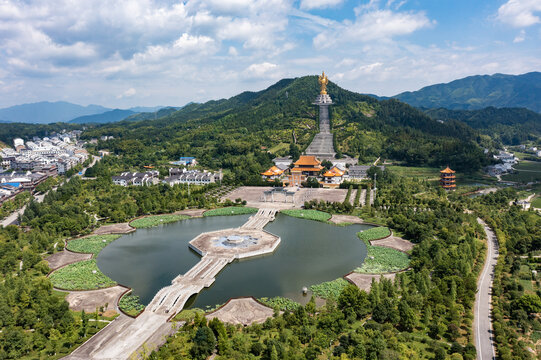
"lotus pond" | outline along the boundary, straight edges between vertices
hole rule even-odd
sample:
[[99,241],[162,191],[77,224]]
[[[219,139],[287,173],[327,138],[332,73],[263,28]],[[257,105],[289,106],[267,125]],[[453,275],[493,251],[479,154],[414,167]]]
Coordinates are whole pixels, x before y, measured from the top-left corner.
[[[321,222],[296,218],[278,214],[275,220],[266,226],[265,230],[281,237],[281,243],[273,254],[230,263],[217,277],[214,284],[189,301],[188,306],[204,307],[226,302],[229,298],[243,296],[266,297],[271,298],[277,296],[287,297],[302,303],[308,302],[309,296],[302,296],[302,288],[328,281],[332,281],[361,266],[366,255],[366,246],[357,236],[357,232],[373,227],[368,225],[335,226]],[[142,304],[148,304],[160,288],[170,285],[171,280],[180,274],[184,274],[199,261],[200,257],[188,247],[189,240],[204,232],[237,227],[246,222],[250,215],[219,216],[196,218],[147,229],[139,229],[135,232],[123,236],[103,249],[97,259],[97,264],[102,272],[119,283],[133,288],[133,294],[140,296]]]

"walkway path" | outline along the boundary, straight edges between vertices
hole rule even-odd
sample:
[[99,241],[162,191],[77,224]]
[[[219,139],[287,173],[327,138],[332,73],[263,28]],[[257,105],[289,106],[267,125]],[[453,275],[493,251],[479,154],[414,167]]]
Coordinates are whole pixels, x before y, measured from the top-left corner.
[[305,151],[306,155],[312,155],[316,156],[321,159],[334,159],[335,153],[333,141],[333,135],[330,130],[330,123],[328,105],[319,105],[319,132],[315,136]]
[[482,360],[496,359],[493,341],[493,337],[491,313],[491,295],[494,272],[498,257],[498,244],[497,239],[494,233],[482,219],[478,218],[477,220],[483,227],[487,237],[487,254],[484,266],[479,279],[478,285],[478,289],[474,306],[474,335],[475,345],[477,349],[477,359]]

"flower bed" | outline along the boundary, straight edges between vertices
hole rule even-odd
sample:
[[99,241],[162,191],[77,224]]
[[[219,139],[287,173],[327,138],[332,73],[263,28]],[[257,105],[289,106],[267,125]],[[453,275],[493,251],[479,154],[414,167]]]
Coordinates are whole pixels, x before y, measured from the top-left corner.
[[147,228],[155,226],[162,224],[170,223],[182,220],[189,219],[190,217],[185,215],[177,214],[168,214],[162,215],[150,216],[134,220],[129,224],[133,227],[138,228]]
[[139,296],[133,295],[131,293],[127,293],[120,299],[119,303],[119,307],[122,311],[130,316],[136,317],[138,315],[145,309],[145,306],[141,304]]
[[358,234],[359,238],[364,241],[367,242],[379,239],[384,238],[390,235],[391,233],[390,229],[386,227],[375,227],[363,231],[359,233]]
[[85,253],[91,253],[96,255],[106,246],[113,241],[119,238],[122,235],[95,235],[97,236],[92,236],[81,238],[76,239],[68,241],[67,245],[67,249],[74,252]]
[[237,215],[257,213],[258,209],[257,208],[247,207],[242,207],[232,206],[230,207],[218,208],[210,210],[207,211],[202,214],[206,217],[211,216],[220,216]]
[[90,259],[68,265],[55,271],[50,275],[50,279],[53,285],[58,288],[68,290],[91,290],[110,287],[116,285],[116,283],[100,271],[94,259]]
[[289,216],[317,221],[326,222],[331,218],[331,214],[317,210],[309,209],[305,210],[299,209],[290,209],[286,210],[282,210],[281,213]]
[[349,284],[346,280],[342,278],[337,279],[332,281],[326,282],[319,284],[310,286],[310,289],[314,295],[320,298],[327,299],[337,299],[343,289]]

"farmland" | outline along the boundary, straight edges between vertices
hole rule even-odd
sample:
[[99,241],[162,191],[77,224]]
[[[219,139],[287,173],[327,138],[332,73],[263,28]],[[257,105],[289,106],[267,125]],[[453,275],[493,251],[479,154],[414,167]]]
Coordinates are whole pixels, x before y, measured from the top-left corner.
[[524,160],[514,166],[515,171],[514,173],[502,176],[502,180],[507,181],[526,183],[530,182],[541,181],[541,162],[528,161]]

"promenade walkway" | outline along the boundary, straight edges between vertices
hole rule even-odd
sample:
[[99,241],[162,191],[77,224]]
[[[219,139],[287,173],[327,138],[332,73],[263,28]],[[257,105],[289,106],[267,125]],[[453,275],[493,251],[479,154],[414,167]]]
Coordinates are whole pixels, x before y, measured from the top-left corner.
[[[135,319],[122,315],[73,352],[66,359],[78,360],[87,359],[129,359],[133,353],[143,350],[143,344],[147,350],[156,347],[164,337],[174,332],[173,325],[168,320],[182,310],[189,298],[214,283],[215,278],[224,267],[235,259],[251,257],[274,251],[279,244],[280,238],[262,230],[267,223],[275,219],[276,209],[261,209],[239,228],[223,230],[201,234],[190,242],[190,246],[203,256],[200,261],[186,273],[175,278],[170,285],[160,289],[142,314]],[[218,237],[232,234],[239,236],[253,236],[259,240],[256,244],[244,247],[233,247],[229,248],[216,243]]]

